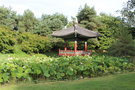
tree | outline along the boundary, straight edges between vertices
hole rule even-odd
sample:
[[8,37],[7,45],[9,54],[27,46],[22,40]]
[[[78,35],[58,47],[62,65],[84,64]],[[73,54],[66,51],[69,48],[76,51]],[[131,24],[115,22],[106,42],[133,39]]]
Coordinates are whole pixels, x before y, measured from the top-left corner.
[[125,21],[129,24],[131,28],[130,29],[135,40],[135,0],[128,0],[126,4],[121,11],[122,16],[124,20]]
[[16,16],[16,12],[11,10],[11,8],[7,8],[3,6],[0,6],[0,25],[5,26],[6,26],[12,29],[16,23],[15,22]]
[[84,27],[88,29],[97,31],[98,26],[100,26],[100,24],[97,19],[96,17],[97,15],[96,16],[96,12],[93,6],[91,9],[86,3],[84,7],[85,8],[81,8],[77,16],[78,22],[80,24],[84,25]]
[[123,26],[122,26],[118,33],[116,34],[117,38],[117,40],[112,46],[109,50],[110,54],[116,56],[135,56],[135,43],[133,39],[132,40],[132,36],[128,29],[130,28]]
[[38,22],[36,18],[37,17],[35,17],[33,12],[29,10],[25,10],[22,16],[18,16],[19,22],[19,29],[20,31],[29,32],[34,32],[36,25]]
[[64,28],[67,24],[67,22],[68,22],[66,17],[62,14],[55,13],[57,14],[49,15],[42,15],[39,25],[39,26],[35,33],[37,33],[41,35],[48,35],[52,33],[54,31],[60,30]]
[[[99,28],[101,24],[97,18],[96,12],[93,6],[91,9],[86,3],[84,7],[85,8],[81,8],[78,13],[77,15],[78,23],[84,27],[90,30],[97,31],[98,31],[98,27]],[[89,39],[88,42],[90,45],[88,46],[91,46],[87,48],[93,49],[94,48],[95,49],[99,47],[99,42],[97,38],[93,39]]]
[[71,17],[71,21],[67,23],[69,24],[66,25],[67,28],[72,27],[76,24],[78,23],[77,18],[75,17]]
[[39,20],[39,22],[35,29],[33,33],[43,36],[45,36],[49,34],[50,34],[51,30],[50,29],[47,25],[45,21]]
[[115,33],[121,28],[120,25],[123,24],[122,20],[116,17],[112,16],[102,13],[101,13],[99,17],[98,15],[98,19],[102,24],[98,29],[98,30],[102,36],[103,37],[99,37],[99,49],[104,50],[106,50],[111,47],[111,46],[114,42],[116,40]]
[[126,5],[121,11],[124,18],[131,26],[135,26],[135,0],[128,0]]

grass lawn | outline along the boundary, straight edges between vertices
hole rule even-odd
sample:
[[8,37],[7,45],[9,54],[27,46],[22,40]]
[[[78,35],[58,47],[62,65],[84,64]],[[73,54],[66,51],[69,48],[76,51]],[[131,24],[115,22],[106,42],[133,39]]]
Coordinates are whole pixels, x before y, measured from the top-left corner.
[[102,77],[87,79],[80,80],[68,81],[63,81],[49,82],[49,81],[36,84],[28,83],[23,83],[12,85],[11,84],[0,86],[0,90],[135,90],[135,72],[130,72],[132,73],[119,74],[106,76]]

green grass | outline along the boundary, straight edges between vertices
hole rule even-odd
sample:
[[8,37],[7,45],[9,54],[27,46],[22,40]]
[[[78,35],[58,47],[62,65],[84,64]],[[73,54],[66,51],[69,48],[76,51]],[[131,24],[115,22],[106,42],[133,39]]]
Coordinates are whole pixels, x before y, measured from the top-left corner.
[[44,82],[36,84],[28,83],[19,84],[13,85],[9,84],[11,85],[5,85],[0,87],[0,90],[135,90],[135,72],[131,72],[133,73],[119,74],[111,75],[102,77],[87,79],[78,80],[70,81],[65,81],[49,82]]

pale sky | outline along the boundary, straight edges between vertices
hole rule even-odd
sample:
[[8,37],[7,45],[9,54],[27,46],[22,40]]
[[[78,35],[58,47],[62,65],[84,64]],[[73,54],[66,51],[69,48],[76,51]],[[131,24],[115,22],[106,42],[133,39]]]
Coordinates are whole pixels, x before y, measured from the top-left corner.
[[29,9],[34,13],[36,17],[41,17],[42,14],[52,14],[57,13],[55,12],[61,13],[68,17],[69,19],[72,15],[74,18],[77,14],[80,6],[82,6],[82,8],[85,4],[86,2],[90,7],[94,7],[98,14],[101,12],[106,12],[104,13],[110,14],[116,16],[120,15],[119,14],[115,12],[118,10],[121,10],[123,6],[128,0],[0,0],[0,6],[4,6],[3,5],[7,7],[11,7],[13,9],[11,10],[17,11],[17,14],[23,14],[23,11],[27,9]]

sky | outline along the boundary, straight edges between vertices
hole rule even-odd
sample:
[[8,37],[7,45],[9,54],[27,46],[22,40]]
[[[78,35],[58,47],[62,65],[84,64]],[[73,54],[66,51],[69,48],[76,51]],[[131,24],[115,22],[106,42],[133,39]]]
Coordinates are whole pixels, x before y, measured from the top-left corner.
[[10,7],[13,9],[11,10],[17,11],[17,14],[21,14],[22,15],[24,11],[24,10],[29,9],[35,14],[35,16],[39,18],[43,14],[53,14],[59,12],[57,13],[61,13],[68,17],[70,19],[71,16],[75,17],[76,16],[78,12],[80,7],[82,7],[87,3],[88,6],[93,7],[94,7],[97,12],[97,14],[101,13],[102,12],[113,15],[114,16],[116,16],[121,15],[115,11],[120,10],[121,10],[124,5],[128,0],[0,0],[0,6]]

